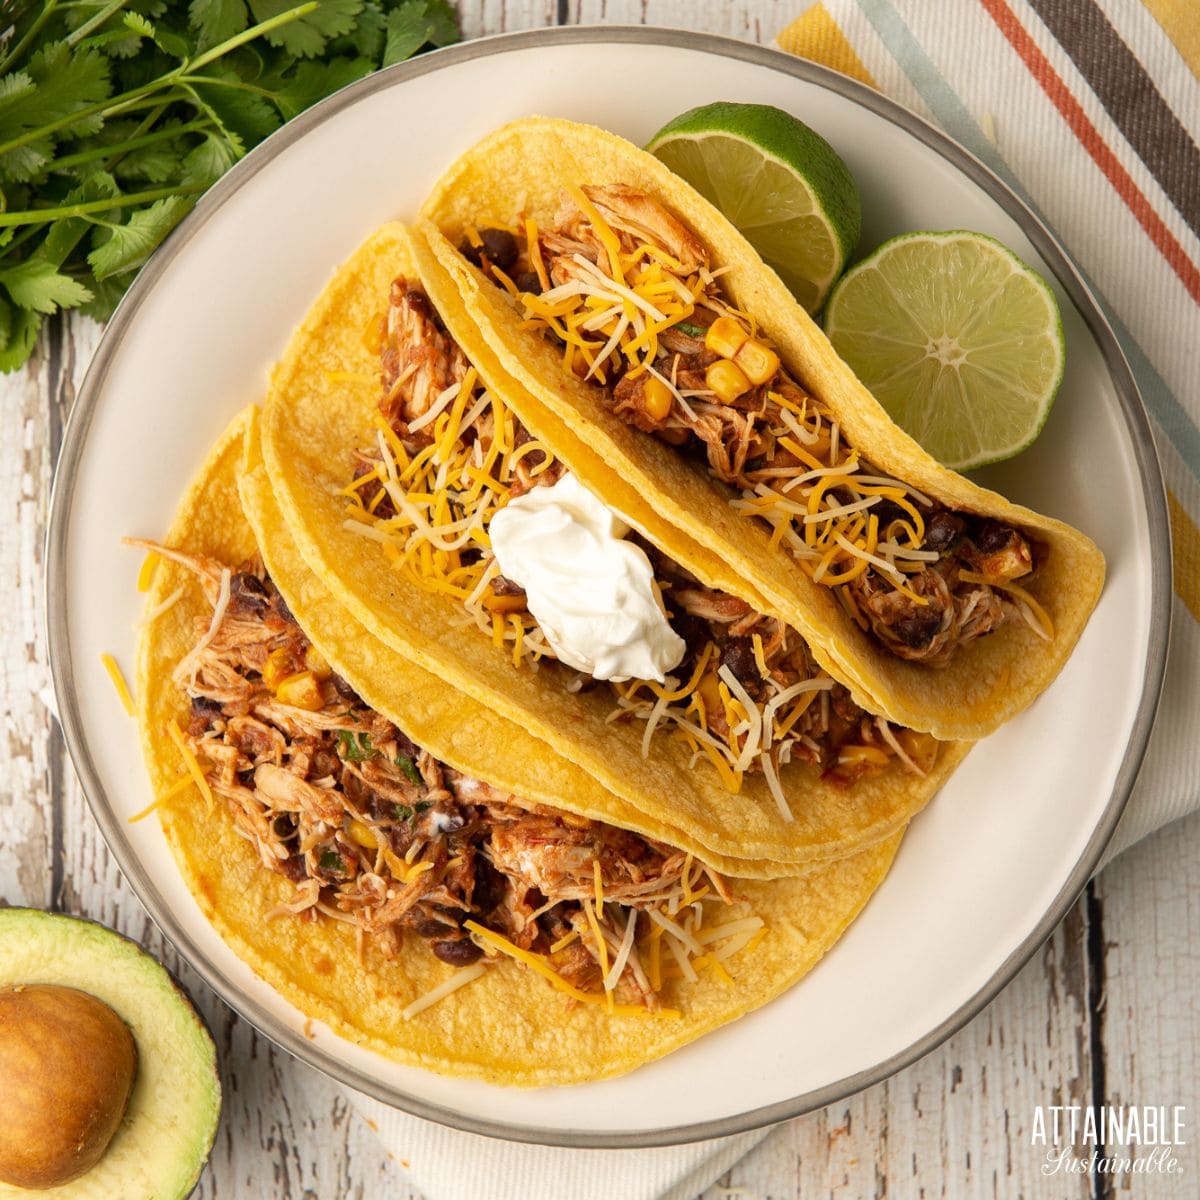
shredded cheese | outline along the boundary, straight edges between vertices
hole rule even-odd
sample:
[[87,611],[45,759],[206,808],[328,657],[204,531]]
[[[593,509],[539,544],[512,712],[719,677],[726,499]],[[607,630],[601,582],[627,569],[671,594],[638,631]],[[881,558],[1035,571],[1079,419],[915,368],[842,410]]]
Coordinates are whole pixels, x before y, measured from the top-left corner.
[[1055,634],[1053,621],[1047,612],[1027,590],[1012,582],[994,580],[976,572],[960,569],[958,578],[964,582],[982,584],[1011,594],[1031,611],[1037,623],[1026,620],[1039,636],[1048,641],[1053,640]]
[[120,668],[113,656],[108,653],[101,653],[101,662],[110,678],[127,715],[131,717],[135,715],[135,704],[128,685]]
[[482,976],[487,968],[484,962],[480,961],[458,970],[440,984],[413,1001],[402,1010],[401,1016],[406,1022],[433,1006],[449,995]]
[[195,755],[187,743],[177,721],[173,717],[168,723],[167,729],[169,735],[182,755],[188,770],[206,802],[209,815],[215,810],[215,797]]

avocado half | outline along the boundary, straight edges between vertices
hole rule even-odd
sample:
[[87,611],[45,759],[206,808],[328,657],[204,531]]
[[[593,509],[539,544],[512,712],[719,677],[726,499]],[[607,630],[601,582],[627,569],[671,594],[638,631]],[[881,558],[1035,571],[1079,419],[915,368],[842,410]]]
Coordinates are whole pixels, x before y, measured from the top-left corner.
[[138,1065],[126,1114],[102,1158],[86,1173],[60,1187],[34,1192],[0,1183],[0,1197],[59,1197],[79,1200],[181,1200],[194,1188],[211,1149],[219,1121],[221,1095],[214,1043],[196,1010],[165,968],[124,936],[88,920],[23,908],[0,908],[0,987],[23,984],[55,984],[89,993],[109,1005],[126,1022],[136,1042]]

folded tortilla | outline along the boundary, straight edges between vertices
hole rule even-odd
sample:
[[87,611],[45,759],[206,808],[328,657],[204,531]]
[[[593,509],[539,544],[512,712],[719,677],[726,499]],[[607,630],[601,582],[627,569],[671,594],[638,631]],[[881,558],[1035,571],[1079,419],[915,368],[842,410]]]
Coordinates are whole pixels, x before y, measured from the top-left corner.
[[785,820],[762,776],[747,775],[740,794],[730,795],[707,763],[693,767],[691,749],[679,739],[660,733],[643,757],[643,726],[610,721],[613,704],[602,688],[572,694],[540,674],[518,668],[469,622],[459,601],[421,587],[390,564],[381,546],[348,527],[345,488],[353,473],[355,448],[375,443],[379,357],[362,335],[386,303],[390,285],[397,276],[418,277],[448,327],[470,339],[462,346],[489,387],[497,390],[530,431],[656,544],[690,567],[699,554],[682,549],[679,533],[655,511],[655,502],[605,468],[593,449],[547,408],[531,401],[504,371],[464,313],[450,276],[397,223],[380,229],[341,267],[298,329],[272,379],[262,419],[263,452],[274,494],[300,554],[340,604],[379,641],[547,744],[575,772],[581,789],[592,778],[658,829],[683,831],[712,858],[776,863],[775,873],[836,858],[893,835],[923,807],[969,749],[964,743],[942,745],[934,768],[921,778],[896,765],[847,787],[829,781],[813,768],[794,762],[781,773],[792,816]]
[[[234,951],[306,1016],[323,1021],[341,1036],[398,1062],[515,1087],[575,1083],[621,1074],[671,1051],[773,998],[807,974],[858,913],[887,872],[900,840],[899,834],[801,878],[737,884],[730,920],[753,913],[766,921],[767,936],[727,961],[732,983],[705,969],[695,981],[666,981],[661,999],[679,1015],[643,1016],[609,1012],[603,1004],[578,1004],[517,963],[504,958],[487,967],[480,977],[407,1020],[403,1010],[453,976],[454,969],[435,957],[423,939],[406,935],[396,958],[383,958],[368,937],[360,960],[353,928],[335,920],[302,921],[285,914],[270,916],[295,890],[285,878],[261,865],[256,849],[237,833],[222,801],[210,811],[196,789],[177,789],[187,770],[167,731],[170,721],[187,721],[188,697],[171,679],[173,668],[195,643],[197,620],[212,611],[192,573],[164,558],[157,563],[146,610],[155,617],[143,628],[138,655],[138,715],[144,755],[156,795],[171,793],[158,807],[167,841],[198,906]],[[166,540],[169,545],[237,565],[261,548],[275,568],[290,552],[285,527],[250,444],[250,474],[240,481],[255,523],[248,521],[239,502],[239,468],[249,419],[244,413],[220,439],[184,499]],[[362,668],[355,681],[367,700],[372,686],[415,713],[447,691],[433,679],[408,678],[409,690],[375,674],[399,664],[345,618],[339,626],[328,595],[310,581],[285,597],[297,618],[330,635],[319,643],[335,667]]]
[[[578,469],[583,483],[598,487],[618,476],[684,535],[675,544],[679,560],[704,579],[782,617],[805,637],[823,669],[847,685],[858,704],[904,725],[946,738],[980,738],[1034,701],[1062,669],[1098,599],[1104,578],[1104,558],[1088,538],[1068,525],[1019,506],[941,466],[889,418],[775,274],[721,212],[652,156],[605,130],[556,119],[536,117],[512,122],[482,140],[454,163],[432,190],[418,228],[459,288],[467,315],[478,326],[504,371],[590,447],[602,465],[591,475],[585,462]],[[963,648],[946,668],[934,669],[895,657],[858,626],[827,587],[812,581],[782,548],[772,549],[767,525],[741,517],[730,507],[731,491],[697,462],[630,426],[601,401],[598,389],[566,370],[559,351],[527,324],[508,296],[457,252],[471,227],[512,226],[518,214],[551,226],[566,186],[627,184],[657,201],[681,219],[710,251],[709,266],[725,270],[720,283],[731,303],[755,320],[795,379],[831,411],[852,444],[881,472],[904,481],[952,510],[990,517],[1028,531],[1050,551],[1029,588],[1053,621],[1053,638],[1046,642],[1022,621],[1012,622]]]

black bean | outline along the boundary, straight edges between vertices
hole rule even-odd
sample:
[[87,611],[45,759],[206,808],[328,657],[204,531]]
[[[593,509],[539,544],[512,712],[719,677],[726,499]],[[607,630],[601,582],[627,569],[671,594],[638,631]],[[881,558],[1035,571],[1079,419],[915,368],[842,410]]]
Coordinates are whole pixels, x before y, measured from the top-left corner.
[[881,533],[894,521],[908,518],[909,514],[894,501],[884,498],[879,501],[869,509],[869,513],[877,518]]
[[744,636],[727,638],[721,650],[721,665],[728,667],[738,681],[748,689],[758,687],[762,681],[754,654],[752,638]]
[[222,704],[205,696],[193,696],[191,700],[191,711],[193,716],[201,718],[210,723],[214,720],[223,717]]
[[268,592],[264,585],[255,575],[245,572],[238,572],[232,576],[230,584],[230,601],[244,610],[259,611],[265,608],[268,602]]
[[490,912],[504,899],[506,887],[505,877],[493,867],[491,863],[478,854],[475,858],[475,878],[471,899],[473,907],[484,915]]
[[[669,615],[669,623],[676,634],[684,640],[686,647],[685,657],[677,669],[677,673],[683,673],[685,666],[698,657],[712,636],[712,630],[708,623],[702,619],[679,608],[671,611]],[[671,593],[667,593],[668,603]]]
[[455,940],[447,940],[432,942],[431,947],[434,955],[443,961],[453,966],[467,966],[477,961],[482,955],[482,950],[473,942],[465,938]]
[[992,519],[984,519],[977,527],[972,536],[972,540],[977,548],[984,553],[992,553],[1005,548],[1016,532],[1011,526]]
[[516,262],[519,252],[517,241],[511,232],[501,229],[488,228],[480,231],[480,236],[485,252],[492,263],[505,271]]
[[941,619],[939,615],[932,614],[905,618],[897,622],[892,628],[898,639],[908,646],[915,648],[927,646],[941,626]]
[[948,550],[960,537],[965,527],[965,521],[960,517],[948,511],[939,511],[927,520],[924,544],[925,549],[941,552]]
[[430,938],[445,939],[452,933],[457,931],[458,927],[456,923],[448,919],[442,919],[436,916],[424,916],[413,926],[415,933],[424,938]]
[[519,290],[525,293],[540,294],[542,289],[540,280],[535,271],[524,271],[516,274],[514,278],[514,282]]

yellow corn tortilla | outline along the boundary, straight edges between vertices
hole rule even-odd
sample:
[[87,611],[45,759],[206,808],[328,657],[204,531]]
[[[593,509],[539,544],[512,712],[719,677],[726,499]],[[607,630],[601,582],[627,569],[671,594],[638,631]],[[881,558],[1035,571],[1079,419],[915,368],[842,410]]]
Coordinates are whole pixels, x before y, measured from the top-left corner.
[[[368,944],[360,963],[353,929],[329,919],[314,923],[265,915],[290,897],[294,888],[280,876],[262,867],[255,849],[237,833],[221,801],[212,812],[193,788],[159,806],[165,836],[196,903],[232,949],[298,1009],[356,1044],[409,1065],[518,1087],[591,1081],[630,1071],[771,1000],[808,972],[854,918],[888,871],[901,834],[802,878],[738,884],[729,920],[757,913],[770,929],[757,948],[730,958],[731,985],[705,970],[697,983],[667,982],[663,1002],[681,1013],[677,1018],[611,1015],[603,1005],[574,1004],[534,973],[506,959],[489,966],[484,975],[410,1020],[403,1020],[404,1007],[454,974],[419,938],[405,937],[400,955],[387,961]],[[183,596],[143,630],[138,653],[138,716],[144,755],[155,792],[160,796],[185,775],[185,768],[165,728],[171,719],[187,720],[188,698],[170,679],[174,666],[195,642],[195,620],[211,611],[193,575],[177,565],[160,559],[147,600],[148,613],[181,587]],[[167,538],[168,544],[237,564],[256,551],[256,537],[238,502],[238,470],[247,418],[244,413],[220,439],[182,503]]]
[[[390,284],[397,275],[419,276],[441,317],[457,330],[468,324],[454,308],[458,293],[427,251],[417,272],[413,243],[404,227],[393,223],[374,233],[336,274],[297,330],[272,378],[262,420],[263,451],[272,487],[301,555],[343,608],[384,644],[546,743],[582,776],[589,775],[659,828],[685,831],[713,857],[770,861],[780,869],[830,860],[891,836],[920,810],[966,753],[966,744],[944,745],[933,771],[920,778],[898,766],[846,788],[824,780],[814,768],[794,763],[780,772],[794,819],[784,820],[762,776],[746,776],[740,796],[728,793],[709,764],[690,765],[691,749],[664,731],[656,734],[649,757],[642,757],[643,724],[608,722],[614,703],[605,687],[572,695],[538,673],[517,667],[474,627],[456,599],[424,589],[392,567],[378,544],[345,527],[349,510],[342,491],[353,474],[353,449],[372,444],[379,388],[377,357],[364,341],[363,331],[386,304]],[[500,370],[482,338],[476,336],[467,351],[488,386],[497,388],[525,424],[572,468],[588,462],[591,451],[547,410],[529,401]],[[674,555],[680,537],[613,475],[592,486]]]
[[[858,704],[904,725],[950,739],[983,737],[1032,702],[1060,672],[1098,599],[1104,578],[1104,557],[1087,537],[1065,524],[1023,508],[941,466],[889,418],[775,274],[717,209],[652,156],[607,131],[556,119],[536,117],[513,122],[490,135],[457,160],[435,186],[418,227],[460,289],[468,317],[479,326],[506,373],[584,439],[607,465],[597,479],[619,475],[686,536],[678,542],[679,560],[705,578],[708,563],[687,558],[694,540],[716,552],[740,575],[741,584],[727,588],[782,617],[808,640],[821,666],[847,684]],[[631,184],[674,211],[711,251],[711,267],[728,269],[720,281],[733,304],[754,317],[796,379],[831,410],[852,444],[876,466],[954,509],[988,516],[1019,526],[1049,547],[1049,557],[1028,587],[1054,621],[1054,638],[1047,644],[1023,622],[1013,622],[971,645],[942,670],[898,659],[860,629],[827,587],[813,582],[782,549],[770,550],[768,526],[740,516],[730,507],[731,491],[700,466],[662,442],[629,426],[602,403],[599,389],[576,378],[562,364],[560,351],[523,323],[507,294],[488,281],[457,252],[467,225],[510,224],[518,211],[545,226],[552,223],[565,184]],[[594,482],[581,466],[582,482]]]

